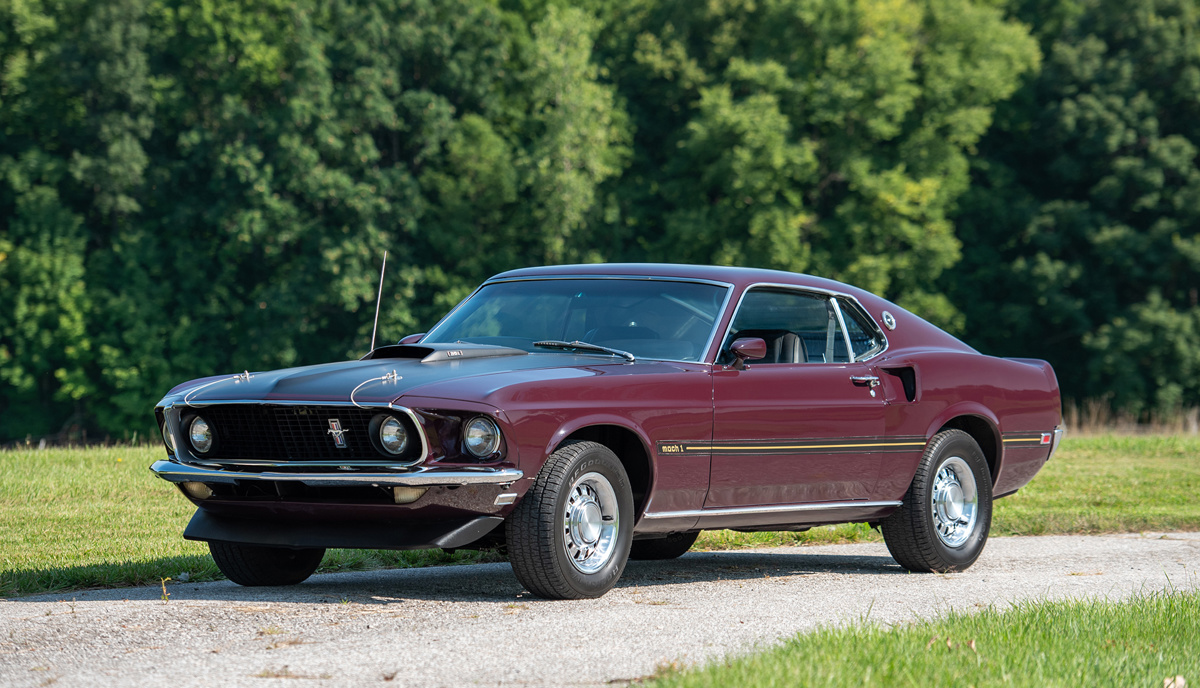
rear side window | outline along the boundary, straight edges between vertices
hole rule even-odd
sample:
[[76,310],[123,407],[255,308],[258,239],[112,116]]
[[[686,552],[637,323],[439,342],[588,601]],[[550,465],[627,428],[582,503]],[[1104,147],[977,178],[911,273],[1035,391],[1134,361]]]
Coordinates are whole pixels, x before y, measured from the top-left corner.
[[883,350],[886,342],[880,330],[858,305],[844,298],[839,298],[838,303],[842,312],[850,342],[856,361],[871,357]]

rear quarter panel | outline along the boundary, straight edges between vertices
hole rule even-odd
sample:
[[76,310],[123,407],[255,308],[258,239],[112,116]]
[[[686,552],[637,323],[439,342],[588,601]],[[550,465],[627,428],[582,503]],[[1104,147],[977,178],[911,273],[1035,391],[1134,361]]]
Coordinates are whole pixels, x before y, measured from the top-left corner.
[[[993,494],[1000,495],[1013,492],[1028,483],[1048,458],[1050,446],[1030,442],[1029,436],[1052,432],[1061,422],[1061,407],[1057,382],[1050,365],[1042,361],[1001,359],[968,351],[901,349],[890,353],[877,364],[883,370],[910,366],[916,373],[916,398],[910,403],[905,399],[898,379],[890,375],[882,375],[889,402],[889,433],[931,437],[958,418],[966,417],[984,420],[996,437],[991,447],[980,447],[993,458]],[[915,471],[920,453],[897,455],[883,469],[878,491],[882,499],[897,499],[902,497]]]
[[[889,339],[888,350],[871,363],[879,368],[889,403],[888,434],[921,435],[929,439],[952,420],[965,416],[984,420],[997,437],[990,454],[996,457],[993,468],[993,494],[1008,494],[1027,484],[1048,458],[1050,447],[1012,440],[1034,433],[1051,432],[1061,423],[1061,400],[1056,376],[1047,362],[1030,359],[1007,359],[984,355],[948,333],[897,305],[861,290],[851,291]],[[885,466],[876,492],[884,499],[901,499],[911,480],[921,453],[905,455],[892,455]],[[886,373],[887,369],[897,369],[910,365],[916,372],[917,396],[911,403],[906,399],[899,379]],[[895,329],[884,327],[884,310],[895,318]]]

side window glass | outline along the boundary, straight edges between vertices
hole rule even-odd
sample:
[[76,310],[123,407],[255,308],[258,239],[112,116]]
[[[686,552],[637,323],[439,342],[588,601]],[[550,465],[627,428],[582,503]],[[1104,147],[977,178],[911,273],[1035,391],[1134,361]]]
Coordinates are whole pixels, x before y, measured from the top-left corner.
[[839,304],[842,311],[851,345],[856,360],[867,358],[882,350],[884,345],[884,339],[878,329],[858,307],[845,299],[839,299]]
[[847,360],[845,341],[830,302],[826,297],[782,289],[756,288],[746,293],[724,343],[721,362],[727,364],[734,361],[729,349],[737,338],[754,337],[763,339],[767,345],[767,355],[763,360],[751,361],[752,365],[836,362]]

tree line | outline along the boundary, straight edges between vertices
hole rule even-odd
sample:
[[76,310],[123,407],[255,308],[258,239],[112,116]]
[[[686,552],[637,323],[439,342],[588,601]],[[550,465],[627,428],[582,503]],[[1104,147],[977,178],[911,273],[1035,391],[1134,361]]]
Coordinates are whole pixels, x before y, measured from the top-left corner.
[[1200,25],[1191,0],[145,0],[10,0],[0,10],[0,441],[42,436],[75,426],[119,438],[153,431],[152,404],[178,381],[215,372],[274,368],[362,355],[368,345],[380,256],[391,255],[380,329],[386,340],[423,330],[491,273],[525,265],[593,261],[665,261],[759,266],[819,274],[870,289],[946,328],[985,353],[1050,359],[1068,398],[1105,398],[1115,409],[1143,414],[1200,405],[1200,169]]

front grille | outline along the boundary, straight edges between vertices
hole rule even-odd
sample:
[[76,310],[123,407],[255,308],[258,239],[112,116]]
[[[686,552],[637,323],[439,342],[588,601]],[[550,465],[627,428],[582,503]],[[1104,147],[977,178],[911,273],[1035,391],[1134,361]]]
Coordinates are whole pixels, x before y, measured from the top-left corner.
[[[375,449],[370,436],[370,421],[384,410],[341,406],[280,406],[245,404],[229,404],[204,407],[195,412],[207,420],[215,433],[216,445],[207,458],[227,460],[306,461],[386,461],[408,462],[417,459],[421,444],[411,420],[402,413],[393,414],[403,422],[410,435],[409,448],[400,456],[386,455]],[[331,431],[331,421],[337,419],[346,447],[339,448]]]

